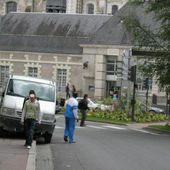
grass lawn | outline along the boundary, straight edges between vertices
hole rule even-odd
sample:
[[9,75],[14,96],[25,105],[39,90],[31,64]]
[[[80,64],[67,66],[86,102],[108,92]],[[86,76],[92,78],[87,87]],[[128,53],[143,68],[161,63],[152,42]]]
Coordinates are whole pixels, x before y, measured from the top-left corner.
[[170,132],[170,125],[150,125],[149,127],[154,129],[166,132]]

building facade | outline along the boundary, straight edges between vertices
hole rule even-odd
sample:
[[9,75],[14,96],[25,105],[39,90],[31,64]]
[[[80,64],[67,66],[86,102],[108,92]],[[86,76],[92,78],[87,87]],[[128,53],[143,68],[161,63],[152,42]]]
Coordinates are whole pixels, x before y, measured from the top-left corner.
[[[59,96],[65,97],[65,87],[67,83],[75,86],[80,97],[86,92],[92,98],[100,99],[107,96],[116,91],[120,94],[124,88],[128,90],[132,84],[127,81],[129,60],[132,56],[131,52],[133,47],[132,42],[132,36],[126,29],[124,22],[121,18],[129,13],[129,7],[126,5],[116,13],[114,17],[111,15],[90,15],[68,14],[30,13],[11,13],[0,17],[0,84],[1,90],[4,85],[9,74],[14,74],[31,76],[49,79],[51,79],[56,82],[58,86]],[[136,8],[132,10],[144,23],[150,22],[147,15],[143,18],[140,17],[142,12],[141,8]],[[138,81],[138,94],[142,93],[144,97],[147,90],[142,87],[142,80]],[[152,88],[150,88],[150,96],[159,92],[154,82],[152,82]]]
[[[116,37],[120,30],[116,28],[111,37],[110,34],[104,34],[107,36],[103,38],[103,32],[108,32],[108,29],[112,30],[115,24],[111,16],[96,15],[88,16],[90,15],[57,14],[35,13],[11,13],[1,17],[0,28],[0,65],[1,73],[0,77],[1,85],[5,82],[9,74],[17,74],[51,79],[56,82],[58,86],[59,94],[64,97],[65,93],[65,87],[67,83],[75,86],[80,96],[87,92],[91,97],[100,99],[109,95],[110,90],[116,89],[120,90],[123,82],[127,79],[123,77],[124,68],[123,59],[125,52],[130,50],[131,46],[127,44],[120,45],[124,36],[128,42],[127,35],[121,34],[120,37]],[[110,27],[104,25],[110,23]]]
[[0,15],[4,15],[10,12],[39,12],[58,13],[66,13],[73,14],[77,13],[84,14],[109,14],[114,15],[116,11],[117,11],[129,0],[1,0],[0,3]]

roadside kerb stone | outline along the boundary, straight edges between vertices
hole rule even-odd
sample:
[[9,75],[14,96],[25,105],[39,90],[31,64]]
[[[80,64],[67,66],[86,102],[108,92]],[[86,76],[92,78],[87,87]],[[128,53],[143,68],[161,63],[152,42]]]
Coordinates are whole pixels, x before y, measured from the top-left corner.
[[27,162],[26,170],[35,170],[36,164],[35,160],[36,162],[36,143],[37,142],[33,141],[31,149],[29,150],[29,154]]

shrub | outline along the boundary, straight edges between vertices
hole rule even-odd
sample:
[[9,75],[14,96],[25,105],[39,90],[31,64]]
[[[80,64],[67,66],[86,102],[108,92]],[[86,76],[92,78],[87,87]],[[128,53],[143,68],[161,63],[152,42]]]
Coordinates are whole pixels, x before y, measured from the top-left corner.
[[[127,122],[131,120],[131,117],[128,116],[128,112],[126,111],[122,112],[118,110],[114,110],[114,111],[109,110],[105,111],[100,110],[98,111],[89,111],[88,116],[91,117],[103,119],[107,120],[116,121],[120,121]],[[164,121],[168,119],[169,118],[165,115],[161,114],[143,113],[137,112],[139,113],[136,113],[134,117],[136,122],[144,123],[145,122],[162,121]]]

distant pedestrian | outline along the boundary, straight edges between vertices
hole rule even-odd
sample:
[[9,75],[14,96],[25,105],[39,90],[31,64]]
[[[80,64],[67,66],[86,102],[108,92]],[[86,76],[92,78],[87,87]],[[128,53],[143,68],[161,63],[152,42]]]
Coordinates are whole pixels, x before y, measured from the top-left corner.
[[117,105],[117,96],[118,95],[114,94],[112,99],[113,101],[112,108],[113,110],[116,109]]
[[76,89],[74,85],[72,85],[72,96],[75,95],[73,96],[77,95],[77,93]]
[[67,83],[66,87],[65,91],[66,89],[66,99],[70,98],[70,90],[69,83]]
[[80,101],[78,106],[80,110],[81,114],[81,119],[80,126],[85,126],[85,122],[87,113],[87,110],[89,110],[88,105],[88,96],[89,95],[85,94],[83,99],[81,100]]
[[29,150],[31,148],[34,132],[36,122],[37,120],[39,124],[41,123],[40,112],[40,105],[37,99],[36,100],[36,95],[34,91],[35,90],[31,90],[29,93],[29,99],[25,101],[22,113],[21,120],[21,124],[24,124],[25,128],[26,140],[25,145],[25,147],[26,145]]
[[68,99],[66,106],[66,109],[64,114],[65,116],[65,124],[64,139],[65,142],[74,143],[75,143],[74,139],[74,135],[76,120],[78,121],[78,115],[77,110],[78,112],[78,101],[76,99],[77,96],[75,96],[73,95],[72,97]]

